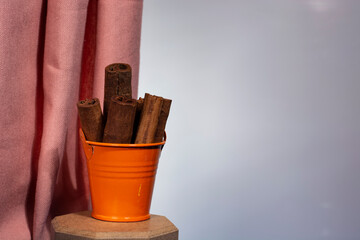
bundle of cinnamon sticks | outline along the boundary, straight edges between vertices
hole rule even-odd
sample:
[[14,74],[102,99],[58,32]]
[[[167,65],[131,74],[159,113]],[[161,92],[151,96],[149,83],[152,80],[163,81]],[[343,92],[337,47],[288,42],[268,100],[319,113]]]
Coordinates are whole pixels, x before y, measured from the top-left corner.
[[144,98],[134,99],[132,97],[131,79],[132,75],[130,65],[123,63],[115,63],[105,67],[105,80],[103,114],[102,112],[99,99],[97,98],[81,100],[77,104],[81,126],[87,140],[91,141],[111,143],[133,143],[137,144],[146,143],[154,143],[163,141],[165,128],[170,110],[172,100],[153,95],[146,93]]

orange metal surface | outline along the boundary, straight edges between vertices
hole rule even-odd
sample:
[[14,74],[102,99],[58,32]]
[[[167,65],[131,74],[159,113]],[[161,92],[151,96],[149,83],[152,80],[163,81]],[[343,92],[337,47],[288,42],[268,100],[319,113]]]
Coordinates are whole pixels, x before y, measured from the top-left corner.
[[116,144],[86,141],[83,131],[80,128],[80,137],[87,160],[87,164],[92,202],[92,217],[99,219],[109,221],[127,222],[140,221],[150,218],[149,212],[151,203],[152,195],[158,163],[166,138],[163,142],[147,144]]

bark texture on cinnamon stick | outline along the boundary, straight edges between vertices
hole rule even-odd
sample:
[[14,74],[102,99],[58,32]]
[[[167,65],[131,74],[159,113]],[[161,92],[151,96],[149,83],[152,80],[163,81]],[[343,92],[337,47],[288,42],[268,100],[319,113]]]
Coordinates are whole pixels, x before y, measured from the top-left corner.
[[123,63],[115,63],[108,65],[105,69],[105,76],[104,99],[104,117],[106,120],[112,96],[116,95],[119,96],[123,96],[130,99],[132,98],[132,89],[131,85],[132,71],[130,65]]
[[140,121],[135,141],[136,144],[145,143],[153,143],[155,138],[155,135],[157,128],[160,114],[163,103],[163,98],[161,97],[151,95],[147,93],[146,92],[145,96],[143,109],[141,115]]
[[154,142],[159,142],[163,141],[165,126],[166,128],[166,124],[169,114],[172,101],[172,100],[164,98],[159,118],[158,125],[156,130]]
[[88,99],[82,100],[77,103],[78,112],[82,129],[87,140],[100,142],[102,141],[103,131],[103,124],[102,113],[99,99],[97,98],[93,98],[95,99]]
[[132,136],[133,132],[133,127],[135,118],[137,102],[133,99],[129,99],[123,96],[112,96],[110,105],[108,115],[103,138],[103,142],[112,143],[131,143]]

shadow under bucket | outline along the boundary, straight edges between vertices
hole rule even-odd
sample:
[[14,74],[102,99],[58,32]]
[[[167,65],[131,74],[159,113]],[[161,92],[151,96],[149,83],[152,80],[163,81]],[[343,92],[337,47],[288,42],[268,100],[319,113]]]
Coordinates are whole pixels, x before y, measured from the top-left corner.
[[151,218],[149,213],[157,168],[162,149],[166,141],[166,134],[164,141],[159,143],[143,144],[117,144],[87,141],[82,130],[79,129],[80,137],[87,160],[87,164],[90,186],[92,205],[92,217],[98,219],[107,221],[126,222],[142,221]]

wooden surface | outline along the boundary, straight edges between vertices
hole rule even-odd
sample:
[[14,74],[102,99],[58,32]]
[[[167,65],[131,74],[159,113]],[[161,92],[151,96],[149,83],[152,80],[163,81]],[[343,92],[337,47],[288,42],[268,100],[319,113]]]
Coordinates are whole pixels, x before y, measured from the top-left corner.
[[59,240],[87,240],[91,239],[122,240],[178,240],[178,230],[175,225],[170,222],[166,217],[152,214],[150,219],[145,221],[129,223],[108,222],[95,219],[91,217],[91,212],[89,211],[73,213],[56,217],[52,220],[52,225],[54,233],[54,239]]

